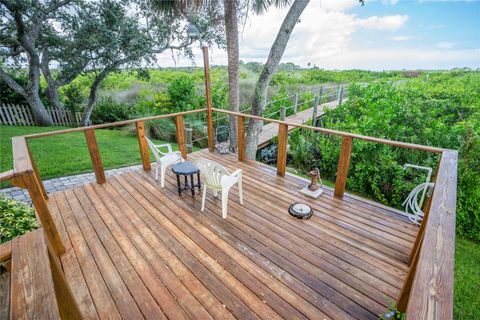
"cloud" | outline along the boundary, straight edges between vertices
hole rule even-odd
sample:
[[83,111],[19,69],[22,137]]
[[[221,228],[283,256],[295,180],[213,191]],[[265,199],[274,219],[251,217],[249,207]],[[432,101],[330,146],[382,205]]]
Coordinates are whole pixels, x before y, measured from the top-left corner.
[[402,27],[406,22],[410,18],[406,15],[391,15],[387,16],[381,16],[383,17],[376,16],[372,16],[366,19],[357,19],[356,24],[360,26],[373,29],[386,30],[396,30]]
[[[474,49],[469,51],[453,50],[453,44],[440,43],[429,49],[406,48],[392,49],[390,42],[388,47],[379,39],[370,44],[371,36],[359,45],[352,41],[356,37],[362,39],[363,34],[374,32],[382,38],[402,42],[416,37],[408,35],[397,34],[393,32],[404,29],[410,18],[406,15],[394,15],[359,17],[347,10],[358,4],[358,0],[321,0],[311,2],[301,16],[300,22],[296,25],[284,54],[282,62],[293,62],[304,67],[309,62],[323,68],[334,69],[364,68],[373,70],[415,68],[449,68],[457,66],[465,66],[478,67],[480,59],[480,50]],[[261,16],[251,16],[245,26],[245,30],[240,36],[240,59],[244,61],[266,62],[271,45],[286,14],[288,9],[272,9]],[[227,65],[227,57],[226,52],[220,49],[212,48],[210,52],[211,64]],[[172,66],[171,54],[162,54],[159,64],[163,66]],[[202,65],[202,55],[199,49],[193,49],[196,59],[197,65]],[[178,59],[177,66],[184,66],[193,65],[189,59]]]
[[409,40],[413,38],[412,36],[402,35],[398,35],[400,36],[395,36],[387,38],[393,41],[405,41]]
[[452,49],[455,45],[455,43],[451,42],[441,42],[436,44],[436,47],[443,49]]

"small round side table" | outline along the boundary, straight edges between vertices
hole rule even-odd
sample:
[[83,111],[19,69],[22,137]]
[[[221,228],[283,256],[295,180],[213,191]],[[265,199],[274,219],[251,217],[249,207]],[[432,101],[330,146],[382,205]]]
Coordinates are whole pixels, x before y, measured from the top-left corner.
[[[172,166],[172,171],[176,174],[177,182],[177,187],[179,196],[181,196],[182,191],[187,190],[191,190],[192,197],[195,196],[195,188],[197,187],[200,192],[201,187],[200,174],[200,170],[196,167],[195,167],[193,163],[189,161],[184,162],[178,163]],[[182,186],[180,179],[180,176],[184,176],[184,182]],[[194,177],[195,173],[197,176],[197,183],[194,183]],[[190,184],[188,181],[188,176],[190,176]]]

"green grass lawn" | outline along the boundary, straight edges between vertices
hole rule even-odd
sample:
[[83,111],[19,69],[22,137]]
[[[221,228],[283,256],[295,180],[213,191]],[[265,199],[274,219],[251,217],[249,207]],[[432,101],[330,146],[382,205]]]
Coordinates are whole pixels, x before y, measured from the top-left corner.
[[466,319],[471,320],[480,319],[480,243],[476,243],[468,240],[462,239],[457,237],[456,242],[455,265],[455,280],[454,320]]
[[[42,179],[47,179],[92,171],[92,167],[90,158],[85,140],[85,135],[81,132],[71,133],[48,137],[29,140],[29,144],[36,164],[39,170]],[[129,134],[127,130],[119,130],[101,129],[95,131],[100,151],[103,164],[105,169],[117,168],[131,165],[140,164],[141,160],[136,135]],[[66,129],[61,127],[34,127],[12,126],[0,126],[0,151],[1,155],[0,172],[4,172],[13,168],[11,137],[20,135]],[[173,150],[178,150],[178,146],[172,143]],[[154,140],[158,144],[163,143],[162,141]],[[154,160],[152,153],[149,159]]]

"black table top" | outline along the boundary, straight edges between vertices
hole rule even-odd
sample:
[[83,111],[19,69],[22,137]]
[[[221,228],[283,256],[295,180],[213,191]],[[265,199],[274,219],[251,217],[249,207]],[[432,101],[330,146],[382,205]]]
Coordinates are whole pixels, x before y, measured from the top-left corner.
[[190,175],[198,173],[200,171],[193,163],[189,161],[185,161],[185,162],[175,164],[172,166],[172,170],[175,174],[180,175]]

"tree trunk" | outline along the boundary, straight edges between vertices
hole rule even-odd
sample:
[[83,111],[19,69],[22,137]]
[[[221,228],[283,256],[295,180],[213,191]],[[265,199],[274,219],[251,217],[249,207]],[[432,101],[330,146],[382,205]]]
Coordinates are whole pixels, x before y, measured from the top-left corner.
[[[237,112],[239,111],[239,53],[238,32],[237,9],[237,0],[224,0],[224,11],[227,45],[228,65],[229,87],[229,110]],[[238,134],[236,117],[230,115],[230,149],[235,152],[237,151],[238,139],[237,135]]]
[[83,114],[80,122],[80,126],[88,126],[90,121],[90,117],[91,115],[97,99],[97,93],[101,83],[106,77],[109,73],[110,71],[109,69],[105,69],[97,75],[94,80],[94,81],[91,86],[88,101]]
[[[266,103],[267,94],[270,82],[273,75],[277,70],[279,64],[282,57],[291,34],[302,13],[309,2],[309,0],[295,0],[289,10],[279,30],[276,38],[271,48],[268,59],[262,70],[256,85],[252,105],[252,115],[262,116]],[[255,159],[258,143],[258,138],[263,126],[263,121],[250,120],[247,128],[246,147],[246,155],[247,159]]]
[[51,107],[54,108],[58,109],[63,108],[63,106],[60,102],[58,94],[58,87],[55,82],[48,82],[47,95],[49,102]]
[[53,120],[50,114],[41,100],[38,91],[34,91],[32,92],[28,92],[25,98],[31,108],[34,117],[37,123],[43,126],[53,126],[54,124]]

